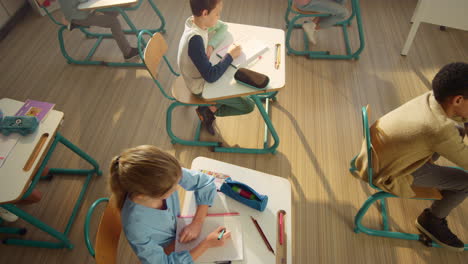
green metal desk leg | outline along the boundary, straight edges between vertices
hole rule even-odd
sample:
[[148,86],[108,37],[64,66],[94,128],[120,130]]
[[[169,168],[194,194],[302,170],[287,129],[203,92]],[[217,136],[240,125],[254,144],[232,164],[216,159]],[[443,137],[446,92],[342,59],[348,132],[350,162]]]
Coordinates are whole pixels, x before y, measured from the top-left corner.
[[38,228],[52,236],[60,241],[59,243],[53,242],[39,241],[20,239],[16,239],[10,238],[3,241],[6,244],[10,244],[28,246],[50,248],[65,248],[72,249],[73,247],[67,236],[74,222],[79,209],[81,206],[87,188],[94,174],[102,175],[97,162],[86,153],[73,144],[60,134],[57,132],[55,137],[30,186],[22,198],[28,197],[34,188],[38,180],[41,179],[41,174],[56,147],[59,142],[66,146],[69,149],[93,166],[93,169],[82,170],[78,169],[50,169],[50,174],[65,174],[86,175],[87,177],[72,211],[64,232],[62,233],[49,226],[38,219],[34,217],[12,204],[6,204],[0,205],[2,207]]
[[2,207],[29,223],[33,225],[57,239],[62,242],[56,243],[47,242],[41,241],[36,241],[16,239],[6,239],[2,242],[5,244],[9,244],[29,246],[51,248],[61,248],[65,247],[71,249],[73,248],[73,246],[67,237],[63,234],[57,231],[43,222],[11,204],[3,204]]
[[263,106],[261,101],[261,97],[255,95],[250,96],[254,101],[258,108],[267,127],[271,134],[274,141],[273,145],[267,148],[265,147],[261,149],[245,148],[237,148],[219,147],[215,147],[214,150],[216,152],[239,153],[259,154],[276,153],[276,150],[279,144],[279,137],[276,132],[271,121],[267,112]]

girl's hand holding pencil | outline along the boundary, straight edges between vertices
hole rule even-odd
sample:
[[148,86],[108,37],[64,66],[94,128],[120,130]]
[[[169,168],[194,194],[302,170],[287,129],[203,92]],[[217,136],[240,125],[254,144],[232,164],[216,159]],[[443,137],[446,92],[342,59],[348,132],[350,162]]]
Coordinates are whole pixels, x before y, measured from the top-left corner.
[[231,235],[231,232],[226,230],[226,227],[220,226],[208,235],[202,243],[203,244],[208,248],[211,248],[224,246],[226,240],[230,239]]

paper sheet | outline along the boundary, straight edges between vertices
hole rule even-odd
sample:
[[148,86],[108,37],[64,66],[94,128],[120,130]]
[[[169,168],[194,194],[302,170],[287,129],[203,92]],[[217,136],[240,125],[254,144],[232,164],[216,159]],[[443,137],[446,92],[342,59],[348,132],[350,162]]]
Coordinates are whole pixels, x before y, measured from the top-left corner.
[[[176,240],[175,252],[186,250],[190,250],[204,240],[208,234],[215,230],[219,226],[225,226],[228,231],[231,231],[231,239],[227,240],[223,247],[213,248],[208,249],[208,250],[194,262],[199,263],[211,263],[216,261],[243,260],[243,235],[239,216],[224,216],[218,217],[207,217],[203,225],[199,238],[189,243],[182,244]],[[179,238],[179,233],[186,225],[191,224],[192,218],[178,218],[176,238]]]
[[14,147],[18,141],[21,135],[17,133],[13,133],[8,136],[4,136],[3,134],[0,134],[0,166],[1,168],[3,164],[7,158],[9,154]]

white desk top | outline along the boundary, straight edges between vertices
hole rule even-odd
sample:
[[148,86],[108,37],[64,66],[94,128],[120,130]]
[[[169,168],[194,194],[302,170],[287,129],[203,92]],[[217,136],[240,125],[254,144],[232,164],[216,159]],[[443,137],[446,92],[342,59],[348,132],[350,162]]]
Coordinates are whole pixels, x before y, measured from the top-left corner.
[[[216,56],[216,51],[230,44],[235,40],[242,38],[248,38],[257,39],[264,42],[268,46],[268,50],[261,55],[261,59],[253,61],[252,63],[245,67],[264,74],[270,78],[270,82],[267,87],[267,90],[260,90],[248,87],[237,83],[234,79],[234,75],[237,69],[230,66],[223,76],[217,81],[213,83],[206,82],[204,88],[202,96],[206,100],[210,101],[229,98],[262,93],[278,90],[285,85],[285,34],[283,30],[271,28],[231,23],[227,23],[228,27],[228,33],[225,39],[213,53],[210,60],[214,65],[221,59]],[[278,69],[275,69],[276,53],[276,49],[275,44],[281,44],[280,65]]]
[[[232,177],[232,179],[245,183],[252,187],[260,193],[268,195],[269,201],[266,209],[262,212],[255,210],[240,203],[218,192],[213,205],[207,212],[212,213],[239,212],[242,223],[244,243],[244,261],[235,263],[252,263],[256,264],[265,263],[276,263],[275,256],[268,250],[261,237],[250,218],[251,215],[257,220],[276,254],[277,228],[277,212],[281,209],[286,211],[286,228],[285,228],[287,248],[287,263],[292,263],[291,214],[291,186],[288,180],[283,178],[222,162],[202,157],[198,157],[192,161],[192,169],[196,170],[203,169],[226,174]],[[187,192],[182,209],[181,215],[194,215],[196,208],[195,199],[192,192]]]
[[129,6],[138,3],[138,0],[89,0],[89,1],[82,3],[78,5],[78,9],[83,11],[88,10],[101,9],[111,7],[125,6]]
[[430,0],[420,0],[418,7],[415,11],[415,15],[414,19],[423,22],[455,28],[463,30],[468,30],[468,1],[464,0],[452,0],[448,1]]
[[[0,203],[4,203],[14,201],[20,198],[27,189],[35,171],[36,171],[43,156],[45,155],[58,127],[64,116],[63,112],[52,110],[43,121],[35,132],[26,136],[21,136],[17,143],[8,156],[0,170]],[[21,107],[25,103],[8,98],[4,98],[0,100],[0,106],[5,116],[13,116]],[[43,146],[39,151],[37,157],[29,170],[26,171],[23,169],[34,149],[40,140],[42,135],[48,133],[48,136]]]

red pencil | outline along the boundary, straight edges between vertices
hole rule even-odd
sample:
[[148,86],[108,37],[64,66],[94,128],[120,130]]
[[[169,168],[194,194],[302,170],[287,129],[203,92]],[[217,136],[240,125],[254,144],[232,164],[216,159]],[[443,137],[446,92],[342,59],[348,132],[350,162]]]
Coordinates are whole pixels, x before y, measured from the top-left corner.
[[251,216],[251,218],[253,222],[261,236],[268,249],[275,255],[275,254],[272,247],[271,246],[266,237],[264,233],[256,220]]

